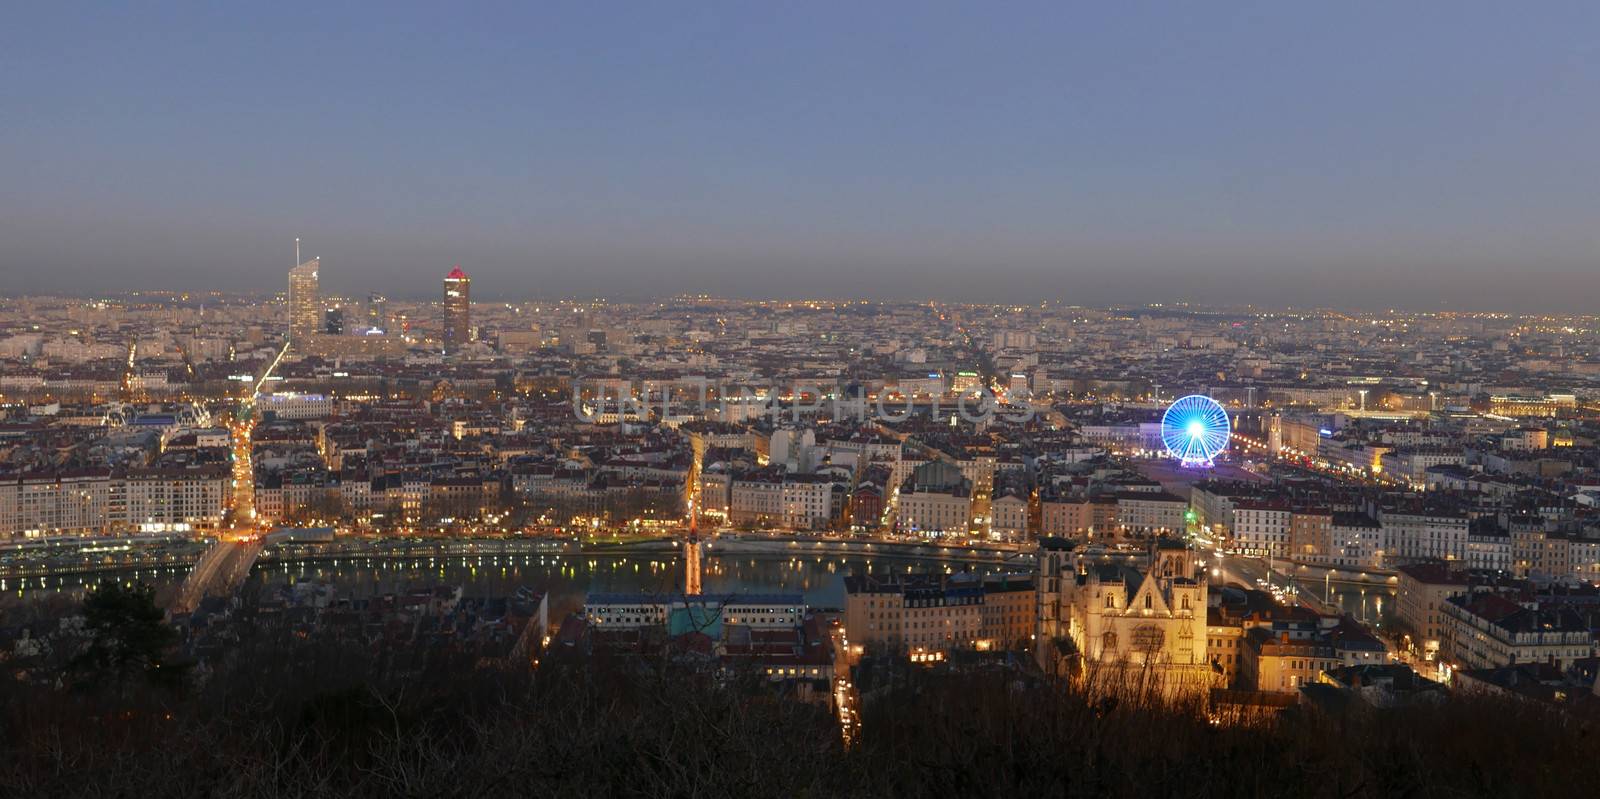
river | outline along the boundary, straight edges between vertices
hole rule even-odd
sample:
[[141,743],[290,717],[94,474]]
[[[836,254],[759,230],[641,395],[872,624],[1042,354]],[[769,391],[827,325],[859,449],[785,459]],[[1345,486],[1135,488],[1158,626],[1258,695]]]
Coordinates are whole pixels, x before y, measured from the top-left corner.
[[[580,606],[587,591],[665,593],[682,589],[682,557],[663,552],[598,555],[518,553],[392,557],[347,556],[299,560],[264,560],[256,564],[242,590],[255,591],[307,581],[331,583],[342,594],[361,597],[435,585],[461,585],[468,596],[505,595],[522,586],[550,593],[552,616],[557,619]],[[1007,567],[997,563],[847,555],[706,554],[702,579],[704,593],[801,592],[812,607],[843,607],[844,577],[851,574],[946,573],[967,570],[989,575],[1019,568],[1031,571],[1031,563]],[[175,591],[190,569],[180,564],[116,572],[54,575],[0,580],[0,609],[45,599],[78,600],[87,589],[105,580],[151,583],[163,599]],[[1305,592],[1317,597],[1330,587],[1335,601],[1353,618],[1371,623],[1393,612],[1394,587],[1377,581],[1371,584],[1306,579],[1297,581]],[[1235,577],[1248,584],[1264,574],[1264,569],[1247,567]]]
[[[552,619],[578,608],[589,591],[659,593],[681,590],[683,559],[669,553],[604,556],[523,554],[383,557],[350,556],[292,561],[280,560],[257,562],[242,590],[258,591],[307,582],[330,582],[342,595],[363,597],[434,585],[461,585],[468,596],[505,595],[522,586],[549,593]],[[702,575],[703,593],[795,592],[803,594],[810,606],[843,608],[845,577],[851,574],[952,573],[966,570],[985,575],[1008,571],[1002,564],[844,555],[779,556],[763,555],[706,555]],[[181,566],[95,574],[70,574],[14,579],[0,587],[11,604],[55,597],[79,599],[85,590],[107,580],[150,583],[162,597],[176,590],[189,569]]]

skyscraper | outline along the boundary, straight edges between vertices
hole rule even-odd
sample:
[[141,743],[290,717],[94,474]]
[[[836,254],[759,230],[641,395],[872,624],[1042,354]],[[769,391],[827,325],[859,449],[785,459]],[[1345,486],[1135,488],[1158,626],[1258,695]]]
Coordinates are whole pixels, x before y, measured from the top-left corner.
[[469,339],[471,327],[470,310],[470,278],[457,264],[443,281],[443,312],[442,339],[446,352],[457,352]]
[[319,300],[319,280],[320,258],[314,258],[302,263],[290,270],[288,298],[289,312],[289,332],[291,347],[304,353],[321,327],[322,306]]
[[374,292],[369,295],[366,306],[368,331],[387,331],[389,326],[386,298],[381,294]]

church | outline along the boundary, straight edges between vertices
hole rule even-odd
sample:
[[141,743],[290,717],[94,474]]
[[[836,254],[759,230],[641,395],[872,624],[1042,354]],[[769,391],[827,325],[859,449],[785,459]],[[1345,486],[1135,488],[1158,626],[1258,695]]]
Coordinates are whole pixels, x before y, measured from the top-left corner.
[[1039,563],[1039,646],[1041,665],[1048,671],[1073,674],[1091,682],[1091,687],[1117,691],[1150,688],[1170,697],[1204,691],[1221,681],[1208,662],[1206,626],[1207,582],[1195,552],[1178,540],[1157,539],[1144,556],[1074,552],[1067,542],[1042,542]]

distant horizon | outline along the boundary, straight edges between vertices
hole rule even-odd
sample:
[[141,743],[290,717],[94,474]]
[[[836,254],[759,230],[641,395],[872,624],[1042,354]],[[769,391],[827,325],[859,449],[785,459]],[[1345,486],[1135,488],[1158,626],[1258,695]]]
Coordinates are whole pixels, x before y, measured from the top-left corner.
[[1600,293],[1600,103],[1600,4],[1554,0],[1533,10],[1501,4],[1397,5],[1389,3],[1081,5],[1029,2],[996,7],[915,3],[768,5],[521,6],[447,11],[401,0],[375,14],[359,4],[204,9],[155,5],[88,13],[67,4],[26,4],[13,10],[0,37],[7,124],[0,127],[7,190],[0,195],[0,290],[29,294],[124,291],[152,285],[276,291],[296,236],[326,263],[333,292],[425,295],[442,270],[459,261],[491,296],[608,297],[633,302],[702,288],[745,298],[818,295],[1007,304],[1055,300],[1099,307],[1162,300],[1265,306],[1584,313]]
[[[1079,308],[1098,311],[1164,311],[1227,315],[1256,313],[1275,314],[1319,313],[1448,315],[1529,317],[1546,316],[1600,318],[1600,310],[1586,312],[1550,311],[1515,311],[1488,307],[1472,308],[1358,307],[1323,305],[1216,304],[1187,301],[1155,301],[1136,303],[1092,303],[1045,300],[1026,302],[987,302],[925,298],[867,298],[843,296],[785,296],[745,297],[697,292],[630,299],[599,296],[483,297],[474,277],[472,304],[600,303],[622,305],[666,304],[676,302],[729,302],[759,304],[803,304],[807,302],[896,306],[934,305],[991,308]],[[237,290],[151,287],[142,289],[93,293],[49,292],[16,294],[0,293],[0,302],[32,299],[91,300],[121,300],[147,295],[191,295],[190,302],[203,295],[263,301],[282,301],[287,290]],[[413,303],[439,303],[440,297],[433,294],[406,294],[378,291],[386,300]],[[372,291],[350,293],[322,291],[323,297],[363,302]]]

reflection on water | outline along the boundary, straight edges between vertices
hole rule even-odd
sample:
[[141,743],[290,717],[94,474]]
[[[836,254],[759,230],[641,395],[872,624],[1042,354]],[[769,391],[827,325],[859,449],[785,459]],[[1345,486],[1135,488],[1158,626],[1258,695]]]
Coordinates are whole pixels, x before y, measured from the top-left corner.
[[167,591],[175,590],[191,569],[186,564],[119,571],[39,576],[20,578],[0,578],[0,606],[9,605],[57,596],[80,600],[87,589],[106,582],[118,582],[129,585],[140,582],[156,586],[158,599]]
[[[578,608],[588,591],[662,593],[682,590],[682,558],[667,554],[600,557],[514,554],[502,555],[403,558],[362,558],[258,563],[246,584],[246,590],[289,585],[303,581],[328,581],[348,596],[369,596],[435,584],[462,585],[469,596],[503,595],[520,586],[549,591],[553,618]],[[768,557],[708,555],[704,560],[703,591],[708,594],[747,592],[801,592],[812,607],[843,607],[843,578],[850,574],[951,573],[966,570],[982,574],[1001,573],[1008,568],[992,563],[963,564],[940,561],[846,556]],[[189,568],[176,566],[112,573],[63,575],[9,580],[0,585],[0,594],[8,605],[56,596],[78,600],[86,589],[107,580],[152,583],[163,600],[180,585]],[[1343,611],[1360,621],[1374,623],[1393,611],[1395,589],[1389,585],[1298,579],[1303,595],[1320,598],[1328,588]]]
[[[682,590],[682,558],[667,554],[614,557],[516,555],[388,558],[349,557],[324,560],[257,563],[245,585],[245,590],[291,585],[302,581],[325,581],[335,584],[345,596],[370,596],[434,584],[461,585],[468,596],[503,595],[520,586],[549,591],[551,615],[556,618],[578,608],[588,591],[666,593]],[[703,562],[702,585],[705,594],[748,592],[802,592],[813,607],[843,607],[843,577],[852,574],[954,573],[964,571],[990,575],[1007,570],[994,562],[967,564],[927,560],[871,558],[857,556],[761,557],[708,555]],[[4,587],[9,596],[28,600],[59,593],[78,598],[86,589],[106,580],[151,582],[162,593],[177,589],[188,569],[179,567],[123,573],[68,575],[28,579],[25,584]]]
[[[257,563],[247,584],[255,587],[285,585],[304,580],[327,580],[356,595],[387,593],[421,585],[462,584],[471,595],[505,593],[507,588],[525,585],[552,593],[552,613],[564,602],[576,607],[585,591],[665,593],[682,589],[682,560],[676,555],[592,557],[519,555],[397,558],[369,558]],[[839,607],[843,602],[843,577],[852,573],[950,573],[964,569],[987,575],[1008,570],[994,563],[959,564],[942,561],[871,558],[850,556],[766,557],[707,555],[703,579],[705,593],[768,591],[802,592],[813,606]],[[160,591],[176,589],[188,572],[187,566],[172,566],[123,572],[19,578],[0,581],[0,593],[12,599],[34,599],[58,593],[79,599],[86,588],[108,580],[151,583]],[[1320,598],[1328,587],[1339,607],[1357,619],[1374,621],[1393,609],[1395,589],[1389,585],[1297,580],[1305,595]]]
[[1383,583],[1364,584],[1336,581],[1325,584],[1323,580],[1300,579],[1296,580],[1304,596],[1321,599],[1326,591],[1330,592],[1335,603],[1347,614],[1360,621],[1374,623],[1384,619],[1385,614],[1394,612],[1395,587]]

